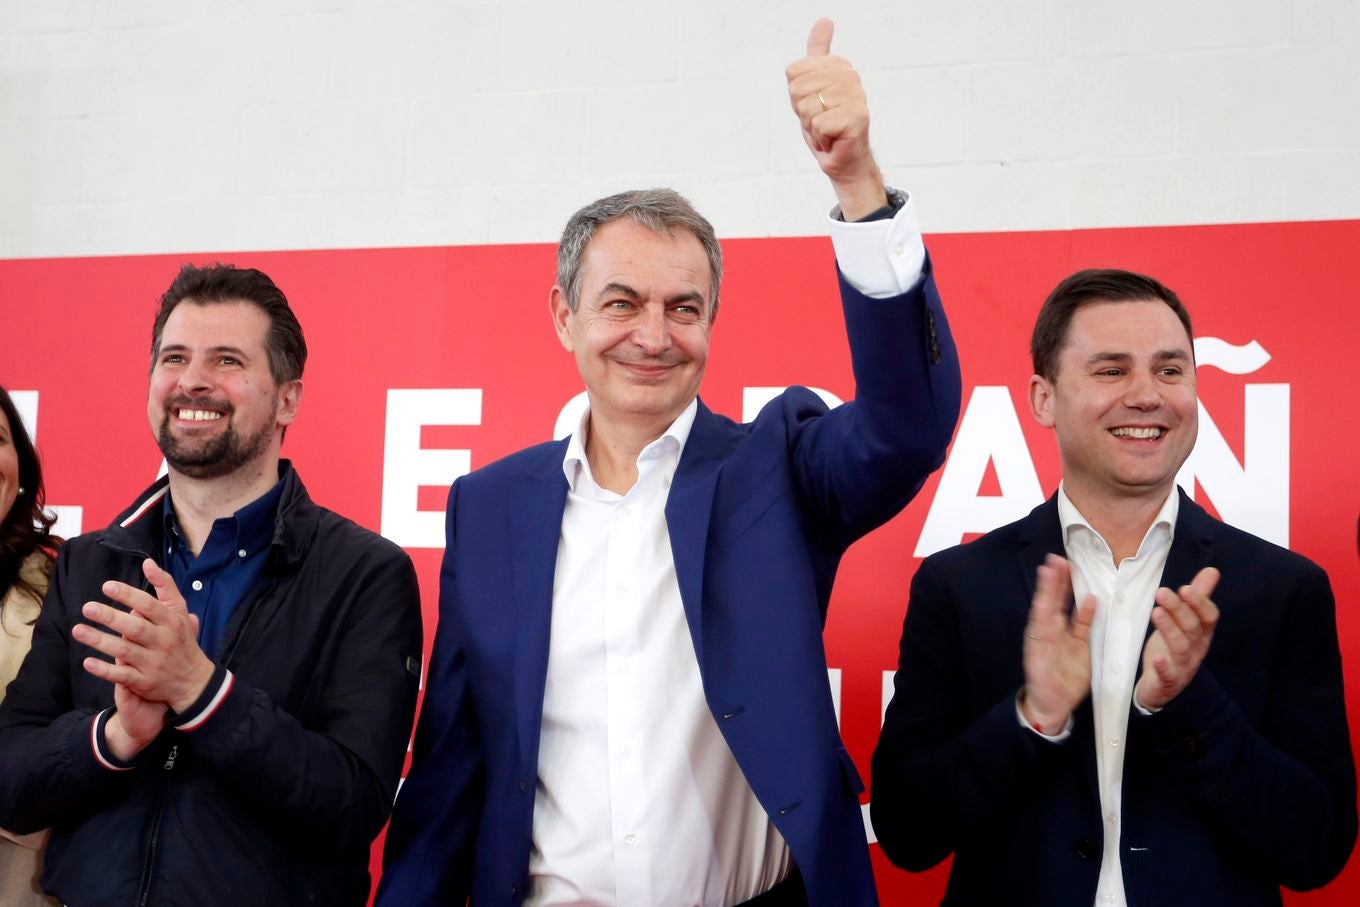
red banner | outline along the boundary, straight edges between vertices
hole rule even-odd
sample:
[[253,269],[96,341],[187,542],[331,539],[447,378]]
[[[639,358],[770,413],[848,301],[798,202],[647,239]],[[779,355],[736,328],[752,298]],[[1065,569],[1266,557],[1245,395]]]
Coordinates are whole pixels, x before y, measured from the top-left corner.
[[[921,556],[1023,515],[1055,488],[1060,475],[1054,441],[1027,414],[1028,334],[1039,304],[1057,280],[1081,266],[1118,266],[1151,273],[1178,292],[1194,316],[1199,364],[1200,441],[1181,479],[1198,500],[1227,521],[1307,555],[1328,570],[1336,593],[1353,737],[1359,725],[1360,617],[1350,608],[1360,590],[1357,513],[1360,508],[1360,426],[1351,394],[1360,376],[1351,345],[1360,342],[1360,221],[929,237],[928,243],[963,363],[965,408],[948,462],[902,515],[852,548],[841,569],[825,637],[844,736],[865,778],[891,678],[910,579]],[[455,476],[554,434],[555,425],[569,425],[580,381],[548,324],[547,293],[553,279],[553,248],[539,245],[193,255],[192,259],[259,267],[275,278],[295,306],[311,348],[300,415],[285,444],[315,499],[404,544],[417,562],[432,641],[444,493]],[[0,304],[7,341],[0,376],[36,433],[47,471],[48,501],[59,507],[65,532],[101,527],[156,475],[161,460],[144,416],[150,330],[157,299],[186,255],[0,262]],[[709,405],[736,418],[750,417],[773,390],[798,382],[845,400],[854,392],[827,239],[726,241],[727,277],[703,395]],[[890,867],[873,848],[884,904],[938,902],[947,868],[912,877]],[[1360,902],[1360,873],[1353,859],[1339,880],[1318,893],[1287,897],[1289,904],[1343,905]]]

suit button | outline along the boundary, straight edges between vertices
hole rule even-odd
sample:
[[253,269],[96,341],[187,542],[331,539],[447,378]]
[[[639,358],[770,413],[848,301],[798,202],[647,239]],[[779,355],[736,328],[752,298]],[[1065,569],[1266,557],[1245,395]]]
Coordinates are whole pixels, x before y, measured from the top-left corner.
[[1098,855],[1098,849],[1093,841],[1089,839],[1082,839],[1076,843],[1074,849],[1078,857],[1082,859],[1092,859]]
[[1205,750],[1203,742],[1196,734],[1188,733],[1183,737],[1183,742],[1186,753],[1191,762],[1197,764],[1202,763],[1205,758]]

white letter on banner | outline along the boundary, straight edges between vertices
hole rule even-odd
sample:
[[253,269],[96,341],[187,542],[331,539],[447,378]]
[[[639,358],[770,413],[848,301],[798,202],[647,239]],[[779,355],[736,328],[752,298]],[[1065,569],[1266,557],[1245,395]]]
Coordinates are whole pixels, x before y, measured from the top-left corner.
[[388,389],[387,401],[381,509],[381,534],[404,548],[442,548],[444,544],[444,515],[442,511],[423,511],[418,509],[418,489],[422,486],[444,486],[470,471],[470,449],[421,449],[420,443],[421,428],[426,425],[479,425],[481,419],[482,389]]
[[[971,395],[922,529],[914,555],[920,558],[960,543],[966,532],[986,532],[1022,517],[1043,501],[1043,495],[1007,386],[976,386]],[[1001,496],[983,496],[978,494],[989,460],[994,464],[1001,491]]]
[[[31,442],[36,446],[38,442],[38,418],[39,392],[32,390],[14,390],[9,393]],[[70,539],[81,534],[83,519],[83,507],[78,505],[47,505],[46,509],[57,518],[51,529],[52,533],[63,538]]]
[[[1225,522],[1287,548],[1289,537],[1290,435],[1290,386],[1286,384],[1247,384],[1244,389],[1244,436],[1242,464],[1237,460],[1202,403],[1198,405],[1199,433],[1196,445],[1177,477],[1177,481],[1193,498],[1196,478]],[[1217,337],[1205,336],[1194,340],[1197,369],[1217,368],[1229,374],[1244,375],[1259,370],[1271,360],[1270,354],[1254,339],[1237,346]]]
[[[742,409],[742,422],[750,422],[755,419],[763,407],[788,388],[781,386],[755,386],[743,388]],[[844,403],[838,397],[825,389],[809,386],[808,389],[815,393],[829,408],[834,408]]]
[[1178,482],[1192,498],[1196,478],[1225,522],[1283,547],[1289,543],[1290,425],[1290,386],[1286,384],[1249,384],[1244,389],[1244,454],[1240,464],[1201,402],[1198,407],[1199,431],[1196,445],[1177,476]]

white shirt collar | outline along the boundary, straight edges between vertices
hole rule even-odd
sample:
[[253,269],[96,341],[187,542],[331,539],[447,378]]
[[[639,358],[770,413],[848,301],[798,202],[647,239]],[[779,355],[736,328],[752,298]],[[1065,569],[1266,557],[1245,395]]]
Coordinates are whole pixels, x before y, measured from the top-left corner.
[[[677,463],[686,443],[697,413],[697,398],[694,398],[663,434],[640,450],[637,461],[639,465],[646,461],[658,459],[670,452],[675,453],[673,462]],[[585,448],[590,428],[590,411],[588,407],[582,415],[576,431],[570,437],[564,457],[563,468],[570,490],[576,491],[579,477],[583,474],[594,484]]]
[[[1177,488],[1174,484],[1161,508],[1149,527],[1139,548],[1138,555],[1142,555],[1150,542],[1156,538],[1164,531],[1167,544],[1174,539],[1174,531],[1179,509],[1179,496]],[[1066,494],[1064,484],[1060,482],[1057,494],[1057,502],[1059,518],[1063,531],[1064,544],[1070,548],[1074,530],[1082,529],[1105,541],[1078,510]]]

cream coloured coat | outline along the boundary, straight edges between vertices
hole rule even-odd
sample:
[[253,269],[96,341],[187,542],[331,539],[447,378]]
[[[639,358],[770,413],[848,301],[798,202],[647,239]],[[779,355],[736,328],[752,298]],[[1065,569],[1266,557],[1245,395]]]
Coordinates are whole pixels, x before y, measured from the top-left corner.
[[[42,853],[48,834],[44,831],[28,835],[14,835],[0,828],[0,907],[50,907],[58,902],[43,895],[37,885]],[[39,613],[40,601],[15,587],[5,593],[0,612],[0,698],[17,673],[30,646],[33,624]],[[36,552],[26,560],[21,569],[21,576],[39,589],[46,589],[50,560]]]

